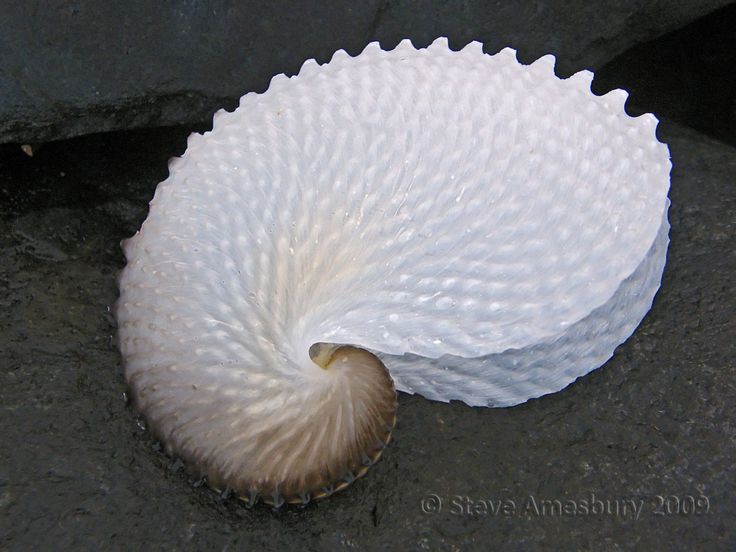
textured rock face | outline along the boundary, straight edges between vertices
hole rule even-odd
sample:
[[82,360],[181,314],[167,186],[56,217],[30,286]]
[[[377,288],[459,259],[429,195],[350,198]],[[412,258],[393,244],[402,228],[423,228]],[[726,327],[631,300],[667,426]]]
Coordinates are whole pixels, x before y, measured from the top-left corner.
[[245,91],[263,91],[274,73],[294,74],[306,58],[324,61],[339,47],[354,55],[372,40],[379,39],[385,47],[392,47],[406,36],[422,47],[438,36],[446,35],[456,49],[474,39],[483,42],[490,53],[509,45],[519,49],[521,60],[530,61],[550,52],[558,57],[557,73],[565,76],[583,68],[595,69],[632,45],[660,35],[728,3],[723,0],[683,1],[666,3],[644,0],[609,3],[583,2],[573,7],[561,0],[553,0],[542,5],[519,0],[496,7],[478,0],[455,5],[436,1],[422,3],[373,1],[325,6],[321,1],[230,4],[224,1],[176,3],[168,6],[138,1],[126,2],[85,1],[70,3],[57,0],[39,8],[24,2],[3,6],[0,21],[0,142],[54,140],[81,134],[127,128],[206,121],[218,107],[232,107]]

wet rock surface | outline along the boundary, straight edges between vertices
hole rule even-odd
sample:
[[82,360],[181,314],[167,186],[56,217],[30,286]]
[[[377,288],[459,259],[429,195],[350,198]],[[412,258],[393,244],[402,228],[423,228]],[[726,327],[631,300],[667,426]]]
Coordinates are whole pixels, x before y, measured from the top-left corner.
[[563,549],[734,549],[732,521],[736,515],[736,432],[732,407],[736,401],[734,328],[736,149],[676,125],[663,123],[658,133],[672,151],[671,244],[662,288],[642,325],[606,365],[560,392],[510,409],[485,409],[441,403],[401,394],[396,439],[376,466],[346,491],[302,509],[288,508],[276,513],[262,504],[250,510],[233,499],[223,500],[205,487],[195,487],[180,464],[165,457],[125,400],[119,355],[112,344],[113,324],[108,308],[116,298],[115,274],[124,264],[118,241],[139,228],[157,183],[167,175],[167,158],[183,153],[190,127],[90,136],[47,145],[31,159],[12,146],[0,147],[0,409],[0,548],[9,550],[94,549],[380,549],[485,550],[496,547]]
[[238,98],[248,91],[263,91],[275,73],[295,74],[306,59],[328,60],[339,47],[355,55],[370,41],[379,40],[385,48],[392,48],[403,38],[411,38],[417,46],[425,46],[438,36],[448,36],[453,47],[460,48],[473,39],[482,41],[489,54],[512,45],[526,63],[552,52],[558,57],[558,74],[567,76],[582,69],[597,69],[631,46],[655,38],[729,3],[724,0],[677,1],[633,0],[618,2],[519,1],[492,4],[479,0],[457,2],[392,0],[327,4],[313,0],[294,2],[178,2],[174,3],[77,1],[43,3],[8,3],[0,12],[0,142],[44,142],[89,133],[139,127],[193,123],[210,119],[213,112],[222,107],[235,108]]

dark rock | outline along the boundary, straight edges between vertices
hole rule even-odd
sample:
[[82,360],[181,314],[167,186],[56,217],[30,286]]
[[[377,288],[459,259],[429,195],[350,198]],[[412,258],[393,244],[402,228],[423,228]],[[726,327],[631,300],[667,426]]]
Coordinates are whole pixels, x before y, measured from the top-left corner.
[[[736,517],[735,341],[736,235],[733,218],[736,205],[736,150],[678,126],[663,124],[659,133],[672,152],[671,241],[663,285],[644,323],[607,364],[560,392],[511,409],[481,409],[401,395],[396,440],[365,478],[325,501],[275,512],[260,504],[250,510],[203,487],[193,489],[186,471],[154,448],[155,438],[136,427],[137,413],[120,398],[124,390],[119,354],[108,345],[114,328],[106,307],[116,299],[115,273],[124,264],[118,242],[138,229],[158,181],[165,177],[168,157],[183,153],[191,127],[104,134],[49,144],[31,159],[14,147],[0,147],[0,454],[0,547],[4,550],[243,550],[256,549],[355,550],[624,549],[734,550],[733,521]],[[421,501],[434,494],[443,502],[441,512],[424,513]],[[576,502],[577,513],[549,509],[554,500]],[[622,506],[624,500],[641,500],[639,514]],[[583,513],[582,502],[595,503],[595,511]],[[515,507],[498,509],[499,500]]]
[[653,0],[630,0],[622,2],[569,2],[554,0],[545,3],[520,1],[492,5],[480,0],[459,3],[398,1],[343,2],[330,5],[314,0],[298,2],[178,2],[174,3],[81,1],[72,3],[57,0],[40,5],[26,2],[6,3],[0,13],[0,142],[43,142],[92,132],[207,121],[218,107],[232,108],[246,91],[263,91],[275,73],[295,74],[305,59],[314,58],[324,63],[340,47],[355,55],[371,40],[379,39],[389,48],[406,36],[422,46],[445,34],[456,48],[474,39],[484,42],[489,53],[511,45],[519,50],[521,60],[530,61],[549,52],[558,56],[558,74],[566,75],[584,68],[596,69],[630,46],[683,25],[727,3],[723,0],[660,2]]
[[596,73],[592,88],[596,94],[603,94],[614,88],[623,88],[631,92],[625,108],[630,115],[654,111],[658,116],[677,121],[736,146],[736,38],[736,2],[673,32],[652,41],[635,46],[605,65]]

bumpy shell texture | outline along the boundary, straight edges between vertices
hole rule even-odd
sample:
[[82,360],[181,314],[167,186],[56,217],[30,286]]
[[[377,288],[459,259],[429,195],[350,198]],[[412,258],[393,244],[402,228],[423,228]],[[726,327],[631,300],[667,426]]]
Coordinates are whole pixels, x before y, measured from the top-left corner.
[[[655,136],[656,120],[651,114],[632,119],[624,112],[625,92],[617,90],[599,98],[590,92],[591,73],[584,71],[564,80],[553,75],[554,57],[546,56],[528,66],[521,65],[510,48],[488,56],[476,42],[455,53],[442,38],[423,50],[406,41],[386,52],[375,42],[354,58],[339,50],[328,64],[305,63],[297,77],[276,76],[265,94],[246,94],[235,111],[216,113],[212,132],[191,135],[186,153],[171,163],[169,177],[159,185],[142,230],[123,244],[128,263],[121,276],[117,315],[126,375],[139,407],[172,451],[193,460],[212,478],[241,490],[282,488],[284,484],[249,475],[280,457],[281,444],[305,441],[285,456],[318,454],[309,443],[326,437],[318,432],[353,433],[360,415],[346,398],[344,385],[363,392],[348,370],[335,377],[310,359],[309,348],[317,342],[352,345],[372,352],[385,364],[397,389],[443,401],[458,399],[470,405],[509,406],[560,389],[606,361],[646,315],[660,282],[668,243],[669,151]],[[335,427],[310,425],[321,404],[346,402]],[[376,416],[390,425],[392,394],[377,391],[385,408]],[[310,485],[306,479],[290,482],[288,494]],[[374,428],[365,430],[372,443],[386,437]],[[284,479],[294,466],[282,460]],[[292,428],[284,438],[278,428]]]

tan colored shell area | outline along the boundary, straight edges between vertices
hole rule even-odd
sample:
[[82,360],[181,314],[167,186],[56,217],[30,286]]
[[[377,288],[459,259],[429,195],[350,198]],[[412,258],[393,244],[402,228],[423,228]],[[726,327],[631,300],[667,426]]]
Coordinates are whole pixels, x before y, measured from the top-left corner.
[[[369,351],[350,346],[332,346],[323,368],[329,385],[299,408],[284,404],[284,416],[258,417],[241,417],[237,433],[242,437],[242,446],[213,450],[206,445],[209,436],[167,429],[176,426],[167,418],[156,419],[156,412],[147,413],[145,404],[139,405],[144,415],[151,420],[153,429],[165,441],[168,454],[182,458],[191,472],[205,476],[210,487],[221,491],[228,489],[247,500],[256,495],[271,505],[283,501],[295,503],[323,497],[345,487],[354,479],[363,475],[378,458],[388,441],[396,418],[397,399],[392,380],[382,362]],[[133,395],[146,396],[145,391],[140,389]],[[206,443],[200,447],[194,443]]]

